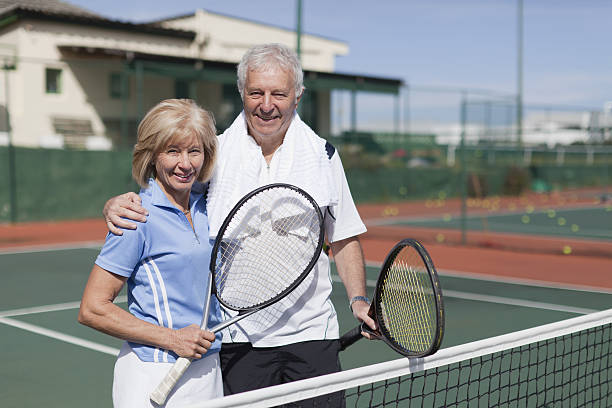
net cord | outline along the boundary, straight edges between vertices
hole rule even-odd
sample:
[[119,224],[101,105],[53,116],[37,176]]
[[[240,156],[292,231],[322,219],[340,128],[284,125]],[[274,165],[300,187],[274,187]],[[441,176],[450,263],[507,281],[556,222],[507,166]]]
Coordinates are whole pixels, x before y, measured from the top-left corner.
[[403,358],[317,377],[233,395],[208,401],[202,404],[192,406],[192,408],[251,407],[266,407],[284,404],[388,379],[402,376],[513,348],[550,339],[602,325],[612,323],[612,309],[598,312],[540,326],[448,348],[439,350],[436,354],[421,358]]

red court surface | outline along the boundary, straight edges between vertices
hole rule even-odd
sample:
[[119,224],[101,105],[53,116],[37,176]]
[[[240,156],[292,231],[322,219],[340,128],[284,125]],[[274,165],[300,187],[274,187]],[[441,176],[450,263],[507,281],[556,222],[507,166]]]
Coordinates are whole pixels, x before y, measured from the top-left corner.
[[[612,288],[612,256],[589,256],[581,255],[576,251],[569,255],[531,252],[527,250],[513,250],[493,248],[479,245],[440,244],[424,236],[422,231],[408,230],[405,237],[395,234],[366,233],[361,238],[366,259],[372,262],[382,262],[386,254],[396,242],[403,238],[412,238],[421,239],[433,259],[437,269],[488,275],[494,277],[515,278],[608,289]],[[106,226],[102,218],[60,222],[28,223],[9,225],[0,225],[0,251],[10,251],[72,245],[82,245],[86,243],[102,243],[106,234]],[[384,206],[360,206],[360,211],[366,218],[380,212]],[[433,237],[433,232],[427,232]]]

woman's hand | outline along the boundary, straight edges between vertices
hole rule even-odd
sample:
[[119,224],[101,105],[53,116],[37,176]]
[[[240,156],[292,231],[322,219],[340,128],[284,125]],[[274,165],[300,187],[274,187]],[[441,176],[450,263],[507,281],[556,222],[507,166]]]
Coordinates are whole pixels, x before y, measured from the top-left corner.
[[211,332],[202,330],[199,326],[192,324],[192,325],[179,329],[173,330],[171,337],[171,344],[169,348],[181,357],[193,359],[199,359],[208,351],[215,339],[215,335]]

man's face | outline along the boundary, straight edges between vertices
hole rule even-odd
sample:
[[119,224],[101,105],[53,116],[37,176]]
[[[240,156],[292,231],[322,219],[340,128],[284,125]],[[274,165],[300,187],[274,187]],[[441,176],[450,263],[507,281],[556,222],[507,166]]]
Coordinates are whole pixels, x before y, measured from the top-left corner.
[[243,102],[249,133],[260,144],[268,142],[278,143],[282,141],[290,123],[297,105],[295,89],[293,78],[290,73],[277,67],[261,72],[248,71],[243,95]]

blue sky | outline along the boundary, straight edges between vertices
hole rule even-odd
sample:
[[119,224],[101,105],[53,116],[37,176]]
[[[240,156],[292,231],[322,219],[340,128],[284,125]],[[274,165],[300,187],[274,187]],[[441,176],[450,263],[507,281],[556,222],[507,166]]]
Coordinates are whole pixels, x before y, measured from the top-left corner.
[[[303,0],[302,27],[305,32],[344,41],[350,46],[349,55],[337,58],[336,71],[346,73],[365,74],[402,79],[412,86],[442,86],[487,89],[514,95],[517,88],[517,0],[393,0],[376,2],[361,0]],[[524,51],[523,80],[524,100],[527,105],[562,105],[600,109],[606,101],[612,101],[612,43],[609,29],[612,12],[612,0],[524,0]],[[66,0],[112,18],[140,22],[192,12],[198,8],[289,28],[296,28],[296,0],[183,0],[177,1],[145,0]]]

